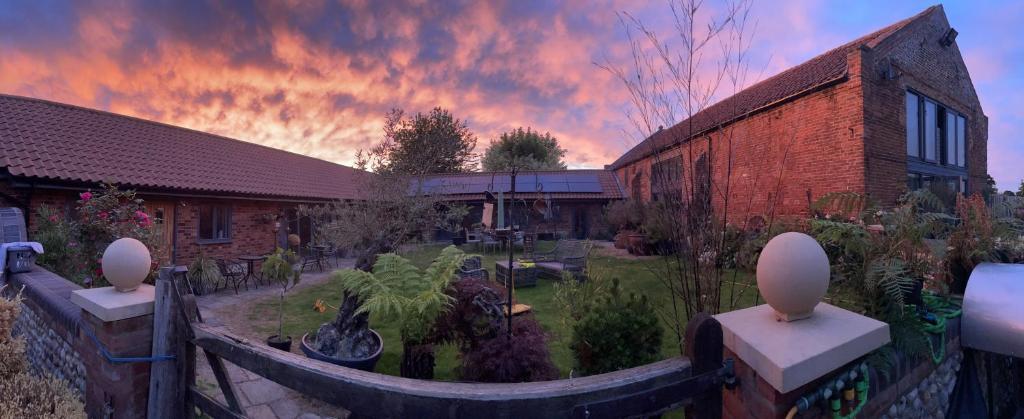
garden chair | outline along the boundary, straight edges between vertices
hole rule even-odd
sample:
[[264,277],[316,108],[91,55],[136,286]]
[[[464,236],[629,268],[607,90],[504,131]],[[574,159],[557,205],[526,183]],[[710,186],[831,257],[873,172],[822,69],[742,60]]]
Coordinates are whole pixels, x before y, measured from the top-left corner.
[[[238,285],[242,282],[245,275],[244,269],[241,263],[224,259],[217,259],[216,262],[225,283],[225,289],[228,283],[232,285],[236,294],[238,294]],[[248,290],[248,286],[245,282],[245,289]]]
[[466,244],[472,245],[474,249],[479,249],[480,246],[482,233],[480,231],[476,230],[471,231],[467,230],[466,233]]
[[485,233],[482,237],[482,242],[484,252],[491,253],[493,248],[493,252],[496,252],[501,249],[502,242],[492,235]]
[[551,279],[560,280],[565,272],[571,273],[576,280],[584,280],[587,259],[593,244],[588,241],[574,240],[561,240],[556,243],[555,248],[547,252],[535,252],[535,259],[541,276]]
[[457,273],[460,280],[467,279],[480,279],[485,281],[489,281],[489,274],[487,270],[482,267],[482,260],[480,256],[474,256],[466,259],[465,260]]
[[307,267],[316,266],[320,272],[324,272],[323,259],[321,252],[309,246],[305,246],[301,248],[302,255],[300,273],[304,273]]
[[529,260],[533,260],[535,257],[535,252],[536,234],[525,234],[522,239],[523,255],[523,259]]

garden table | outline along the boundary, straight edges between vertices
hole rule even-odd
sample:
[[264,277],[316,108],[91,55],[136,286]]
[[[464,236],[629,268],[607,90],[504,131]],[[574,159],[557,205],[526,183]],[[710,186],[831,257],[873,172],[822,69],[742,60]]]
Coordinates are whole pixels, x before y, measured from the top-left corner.
[[245,255],[238,258],[238,259],[247,262],[247,269],[245,276],[241,279],[244,283],[248,284],[249,279],[253,279],[254,285],[258,289],[258,284],[262,279],[262,275],[255,274],[255,262],[261,262],[267,259],[267,256]]
[[[537,278],[537,268],[533,263],[525,265],[517,261],[513,263],[514,283],[513,285],[517,288],[532,287],[536,286]],[[497,261],[495,269],[495,280],[504,285],[508,274],[508,261]]]

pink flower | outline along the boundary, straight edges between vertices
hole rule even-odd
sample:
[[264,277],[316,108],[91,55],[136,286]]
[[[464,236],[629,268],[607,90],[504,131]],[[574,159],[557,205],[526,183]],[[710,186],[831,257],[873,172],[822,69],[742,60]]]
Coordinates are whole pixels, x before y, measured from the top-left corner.
[[87,201],[92,198],[92,196],[91,192],[87,191],[80,194],[80,199],[83,201]]
[[152,223],[148,215],[144,212],[140,210],[135,211],[135,215],[138,221],[138,224],[143,227],[149,227]]
[[107,212],[103,211],[104,212],[100,212],[97,214],[100,219],[106,220],[109,218],[109,214]]
[[49,218],[49,221],[52,222],[56,222],[58,221],[58,217],[56,214],[52,214]]

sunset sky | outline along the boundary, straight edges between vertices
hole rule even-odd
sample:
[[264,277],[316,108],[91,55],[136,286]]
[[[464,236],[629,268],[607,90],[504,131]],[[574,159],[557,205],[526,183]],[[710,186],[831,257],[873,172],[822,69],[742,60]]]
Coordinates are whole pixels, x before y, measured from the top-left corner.
[[[654,27],[667,29],[668,5],[657,1],[482,2],[388,1],[356,0],[342,4],[314,2],[226,2],[229,6],[180,1],[110,2],[44,0],[0,2],[0,93],[37,97],[151,119],[280,148],[349,165],[358,150],[380,139],[385,112],[396,106],[413,113],[441,105],[465,120],[479,138],[478,152],[500,132],[524,125],[554,134],[568,150],[569,167],[600,167],[611,162],[637,140],[624,113],[628,107],[625,89],[594,61],[628,64],[628,49],[614,11],[629,11]],[[949,2],[944,5],[989,120],[989,169],[1001,189],[1016,188],[1024,174],[1024,35],[1024,1]],[[911,1],[800,1],[755,1],[750,17],[758,22],[749,63],[757,81],[874,30],[919,12],[934,3]]]

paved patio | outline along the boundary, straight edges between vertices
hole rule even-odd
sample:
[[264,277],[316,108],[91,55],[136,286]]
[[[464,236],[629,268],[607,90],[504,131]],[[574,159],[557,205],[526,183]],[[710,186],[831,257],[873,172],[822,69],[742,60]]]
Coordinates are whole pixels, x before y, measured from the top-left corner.
[[[350,415],[346,410],[305,396],[228,362],[225,362],[231,379],[239,395],[240,401],[248,417],[255,419],[299,419],[346,418]],[[243,317],[238,314],[246,312],[246,308],[256,301],[278,297],[280,289],[273,286],[261,286],[257,289],[242,290],[236,295],[233,289],[220,290],[216,293],[198,297],[197,302],[205,322],[214,325],[227,327],[233,332],[261,343],[265,337],[256,335],[256,331],[243,322]],[[205,357],[200,354],[197,358],[197,385],[205,392],[223,403],[224,399]],[[324,273],[315,272],[303,274],[302,280],[295,290],[321,284],[326,281],[331,270],[327,269]],[[341,259],[335,268],[354,267],[354,259]],[[293,344],[293,350],[298,351],[297,347]]]

